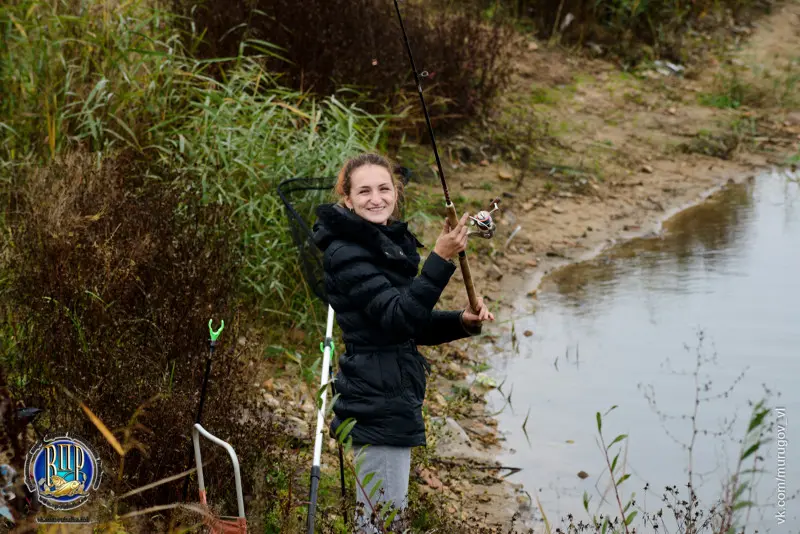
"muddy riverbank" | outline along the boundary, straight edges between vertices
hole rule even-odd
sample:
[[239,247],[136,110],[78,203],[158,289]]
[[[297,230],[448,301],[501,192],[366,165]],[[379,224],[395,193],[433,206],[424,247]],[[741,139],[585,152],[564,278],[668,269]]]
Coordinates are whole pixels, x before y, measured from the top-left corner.
[[[444,447],[433,445],[428,465],[416,478],[423,491],[441,492],[450,497],[452,511],[493,527],[508,529],[515,514],[529,518],[529,525],[538,527],[536,503],[507,470],[489,470],[485,467],[502,448],[496,421],[486,410],[485,389],[476,378],[486,365],[478,345],[496,341],[498,346],[506,344],[512,335],[513,319],[526,310],[515,306],[520,294],[534,300],[542,278],[562,266],[588,259],[615,244],[642,235],[656,235],[664,221],[730,183],[745,181],[762,170],[781,165],[800,148],[800,117],[796,112],[778,107],[723,109],[701,105],[697,96],[714,90],[716,76],[724,76],[725,63],[720,62],[693,80],[651,72],[642,77],[622,76],[614,66],[597,60],[567,58],[556,51],[528,46],[520,51],[521,70],[516,74],[517,90],[546,85],[565,94],[554,105],[537,109],[538,116],[565,123],[558,144],[571,148],[558,163],[574,169],[596,169],[577,180],[556,180],[551,171],[529,172],[519,181],[521,170],[491,157],[472,164],[450,159],[449,179],[468,202],[502,195],[502,213],[498,218],[498,234],[492,243],[481,243],[470,259],[476,287],[494,309],[498,322],[486,326],[483,338],[429,351],[435,376],[430,385],[426,404],[431,418],[449,417],[450,437]],[[748,43],[731,54],[734,59],[756,57],[778,70],[800,46],[800,7],[792,2],[756,26]],[[455,282],[447,289],[441,309],[463,307],[466,302],[463,286]],[[432,224],[418,230],[426,243],[433,241],[437,228]],[[729,151],[703,150],[714,140],[727,139]],[[409,192],[435,190],[435,184],[412,184]],[[469,142],[461,138],[444,142],[456,147]],[[480,469],[464,469],[461,464],[478,462]],[[431,426],[434,437],[442,431],[436,422]],[[534,333],[514,331],[513,335],[526,336]],[[542,80],[540,72],[548,72],[548,80]],[[545,71],[544,65],[559,66]]]

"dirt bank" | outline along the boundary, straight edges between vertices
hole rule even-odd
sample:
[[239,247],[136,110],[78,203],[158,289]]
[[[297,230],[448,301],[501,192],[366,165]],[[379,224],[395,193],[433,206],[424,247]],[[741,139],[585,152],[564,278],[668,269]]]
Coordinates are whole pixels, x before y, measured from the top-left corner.
[[[797,77],[790,64],[800,48],[800,4],[792,1],[741,33],[748,37],[742,46],[694,68],[674,71],[662,64],[630,76],[606,61],[571,56],[561,51],[521,42],[512,89],[504,96],[504,112],[479,126],[501,137],[520,126],[538,150],[502,151],[478,131],[442,141],[445,168],[452,190],[464,194],[456,206],[487,202],[494,196],[501,196],[503,209],[494,241],[476,243],[469,260],[478,292],[490,303],[501,324],[487,325],[482,343],[509,340],[513,315],[526,312],[524,294],[533,299],[542,277],[558,267],[588,258],[621,240],[659,232],[662,221],[730,181],[742,181],[767,167],[784,165],[790,155],[800,152],[800,113],[791,110]],[[506,531],[515,512],[532,519],[537,513],[527,494],[502,478],[510,471],[486,469],[502,442],[483,399],[484,390],[473,379],[483,365],[472,340],[428,352],[437,376],[430,385],[426,404],[431,417],[448,417],[451,436],[443,448],[434,444],[416,478],[424,491],[443,492],[450,497],[451,512]],[[463,287],[456,283],[448,287],[441,308],[460,308],[467,303]],[[412,184],[408,194],[438,194],[438,182]],[[425,243],[434,243],[439,221],[416,228]],[[733,70],[745,101],[729,107],[724,99],[738,96],[730,91]],[[443,431],[432,425],[433,439]],[[480,469],[467,469],[461,466],[470,462]]]

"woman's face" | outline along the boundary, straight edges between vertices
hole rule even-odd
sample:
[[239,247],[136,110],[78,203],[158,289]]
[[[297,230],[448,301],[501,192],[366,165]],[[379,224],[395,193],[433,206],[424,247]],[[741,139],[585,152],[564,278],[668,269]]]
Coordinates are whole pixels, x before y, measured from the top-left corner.
[[356,214],[369,221],[378,224],[386,224],[389,218],[394,211],[397,198],[397,194],[392,177],[387,169],[381,166],[368,164],[360,166],[352,172],[350,194],[344,198],[347,207],[353,209]]

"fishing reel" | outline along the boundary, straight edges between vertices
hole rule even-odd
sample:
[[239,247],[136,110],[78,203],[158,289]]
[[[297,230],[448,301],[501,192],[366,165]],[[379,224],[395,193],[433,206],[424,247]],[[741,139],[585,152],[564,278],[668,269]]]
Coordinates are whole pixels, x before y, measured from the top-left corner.
[[500,198],[495,198],[490,204],[488,209],[480,211],[474,216],[469,216],[471,224],[469,225],[477,228],[477,230],[471,231],[468,232],[467,236],[475,235],[482,238],[489,239],[493,237],[497,229],[491,214],[500,209],[498,205],[500,202]]

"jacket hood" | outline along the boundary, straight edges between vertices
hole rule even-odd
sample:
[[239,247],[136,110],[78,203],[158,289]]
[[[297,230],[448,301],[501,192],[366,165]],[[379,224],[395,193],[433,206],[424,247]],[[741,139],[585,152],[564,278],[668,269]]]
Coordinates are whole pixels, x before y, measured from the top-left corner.
[[357,243],[367,249],[389,257],[403,258],[405,254],[397,254],[404,248],[410,248],[406,253],[413,253],[415,248],[420,248],[424,246],[408,228],[408,222],[391,219],[387,225],[378,225],[363,218],[338,204],[322,204],[316,208],[317,221],[313,224],[313,241],[323,253],[333,241],[339,239]]

